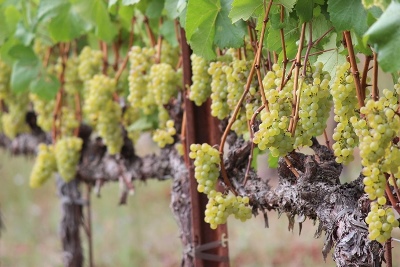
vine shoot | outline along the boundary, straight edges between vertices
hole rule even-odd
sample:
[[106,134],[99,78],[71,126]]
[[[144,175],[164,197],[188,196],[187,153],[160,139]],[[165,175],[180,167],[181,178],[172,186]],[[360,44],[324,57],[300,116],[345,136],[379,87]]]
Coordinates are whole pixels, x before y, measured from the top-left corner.
[[[126,204],[128,195],[134,191],[134,180],[172,179],[171,210],[178,224],[183,248],[181,266],[230,267],[226,223],[229,215],[243,222],[262,215],[268,228],[268,212],[274,211],[289,217],[289,230],[308,219],[317,223],[316,238],[324,234],[323,258],[332,257],[337,266],[392,266],[392,230],[399,228],[400,198],[400,30],[400,2],[395,0],[82,0],[3,0],[0,4],[0,146],[12,154],[36,155],[29,182],[34,191],[55,176],[62,209],[60,227],[64,267],[94,266],[93,259],[90,196],[111,182],[121,182],[120,204]],[[257,156],[268,154],[268,166],[278,170],[279,183],[273,186],[257,172]],[[142,133],[150,133],[161,152],[140,157],[134,149]],[[344,165],[349,163],[361,165],[361,171],[345,183],[339,179]],[[83,251],[81,228],[88,238],[88,254]],[[0,231],[3,224],[0,211]]]

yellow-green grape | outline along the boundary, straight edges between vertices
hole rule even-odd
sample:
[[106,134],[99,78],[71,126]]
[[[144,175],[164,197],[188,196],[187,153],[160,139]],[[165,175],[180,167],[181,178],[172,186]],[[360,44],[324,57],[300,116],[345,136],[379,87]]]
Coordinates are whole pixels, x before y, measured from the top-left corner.
[[110,155],[114,155],[120,152],[123,145],[123,136],[121,127],[120,123],[122,114],[121,108],[118,103],[113,101],[110,98],[104,105],[102,109],[98,114],[98,118],[96,126],[96,129],[103,141],[107,147],[107,150]]
[[41,98],[37,95],[30,92],[29,97],[31,102],[32,102],[35,113],[37,116],[37,123],[40,128],[44,131],[50,131],[52,127],[53,119],[53,113],[55,104],[55,100],[49,100],[47,101]]
[[179,50],[180,52],[179,46],[173,47],[164,39],[163,38],[161,49],[161,57],[160,62],[168,64],[172,66],[176,66],[178,62],[179,58]]
[[318,62],[311,69],[312,73],[309,73],[303,80],[300,95],[299,120],[295,132],[295,140],[294,149],[303,146],[310,146],[312,143],[311,138],[321,135],[326,127],[326,123],[329,115],[332,104],[330,97],[329,87],[330,77],[328,73],[322,71],[323,65],[322,63]]
[[399,221],[395,219],[395,217],[392,207],[386,208],[382,205],[372,201],[371,206],[371,210],[365,220],[369,227],[368,226],[369,233],[368,238],[371,240],[375,240],[381,243],[383,243],[388,240],[391,236],[391,231],[392,233],[393,228],[399,228]]
[[247,122],[248,122],[246,115],[246,111],[243,109],[241,109],[238,114],[236,118],[236,119],[232,125],[231,129],[237,134],[240,135],[242,135],[248,132],[248,126]]
[[208,202],[206,206],[205,215],[205,222],[210,224],[211,229],[215,229],[221,224],[225,224],[229,216],[233,214],[235,218],[240,220],[244,222],[252,217],[252,210],[249,204],[249,199],[246,195],[245,197],[239,196],[235,196],[231,193],[227,195],[212,190],[208,196]]
[[184,147],[182,143],[176,143],[175,146],[175,148],[180,156],[184,156]]
[[194,159],[195,173],[195,177],[198,184],[197,188],[198,192],[208,194],[215,188],[219,174],[220,155],[218,150],[212,147],[209,144],[205,143],[201,145],[199,144],[191,144],[190,149],[189,158]]
[[22,93],[16,94],[11,95],[6,99],[4,100],[6,104],[8,109],[8,113],[2,113],[2,121],[4,134],[8,137],[12,139],[16,137],[19,133],[29,132],[29,127],[26,123],[26,114],[29,101],[28,93]]
[[163,128],[167,121],[171,119],[167,109],[166,109],[162,106],[158,106],[158,125],[159,127],[157,128]]
[[143,110],[144,114],[148,115],[154,112],[154,108],[155,104],[154,95],[148,92],[147,85],[148,85],[150,69],[154,62],[154,58],[155,52],[154,48],[142,48],[137,46],[133,46],[130,51],[129,54],[130,67],[128,80],[129,82],[129,91],[128,100],[130,104],[134,108],[138,108]]
[[63,106],[61,109],[61,114],[57,120],[56,123],[56,127],[61,130],[61,135],[64,136],[71,136],[73,133],[75,129],[79,127],[79,122],[76,118],[75,111],[73,108],[67,106]]
[[53,146],[51,145],[40,144],[38,147],[38,153],[31,173],[30,178],[30,187],[37,188],[44,184],[48,180],[52,177],[53,173],[57,171],[57,166]]
[[174,97],[177,93],[177,87],[180,82],[177,75],[175,70],[169,64],[163,63],[155,64],[151,67],[149,75],[149,83],[147,87],[152,98],[154,98],[156,104],[160,106],[168,103],[172,97]]
[[168,120],[166,123],[166,128],[164,129],[157,129],[153,134],[153,141],[157,143],[157,145],[161,148],[165,147],[167,144],[171,144],[174,142],[174,138],[172,137],[176,134],[176,130],[174,127],[174,121],[172,120]]
[[79,162],[83,141],[77,137],[64,137],[57,141],[55,148],[55,156],[57,167],[58,172],[64,181],[68,182],[74,179],[76,174],[77,169],[77,165]]
[[334,106],[334,114],[335,112],[334,120],[338,123],[334,131],[333,138],[336,142],[332,146],[337,162],[346,164],[350,162],[354,159],[353,153],[354,147],[358,146],[358,138],[355,133],[353,124],[349,122],[352,116],[358,118],[359,116],[356,111],[359,107],[354,80],[349,70],[351,64],[347,62],[342,65],[338,66],[336,70],[336,77],[331,88],[331,94],[333,98]]
[[227,84],[226,75],[223,69],[227,67],[227,63],[220,61],[211,62],[209,67],[208,72],[212,77],[211,88],[212,92],[211,97],[212,101],[211,108],[211,112],[212,116],[216,117],[221,120],[227,117],[230,111],[227,102]]
[[40,38],[35,38],[33,44],[33,50],[35,54],[41,58],[43,58],[45,56],[48,46],[45,45],[43,40]]
[[115,80],[102,74],[96,74],[92,79],[88,81],[87,88],[86,86],[87,95],[84,102],[83,110],[90,123],[94,124],[98,118],[98,114],[103,110],[108,101],[112,101],[112,96],[116,89],[116,84]]
[[64,89],[67,94],[73,95],[76,93],[80,92],[82,88],[82,82],[79,77],[79,73],[78,69],[79,63],[79,58],[74,56],[67,59],[65,70],[64,77],[65,84],[64,82]]
[[89,81],[95,75],[99,73],[101,73],[102,61],[103,56],[101,51],[99,50],[92,50],[89,46],[85,46],[82,50],[79,56],[78,62],[79,60],[78,73],[79,77],[82,82]]
[[9,85],[10,81],[11,69],[7,64],[0,60],[0,100],[3,100],[7,98],[10,94],[10,87]]
[[263,84],[269,107],[269,113],[264,108],[261,112],[261,123],[257,132],[255,132],[253,142],[258,145],[259,150],[264,150],[268,148],[274,157],[287,155],[286,154],[293,150],[294,139],[288,129],[290,121],[290,117],[292,112],[292,104],[293,94],[292,96],[293,81],[288,81],[284,87],[279,91],[277,90],[280,86],[283,73],[279,65],[275,64],[274,63],[272,71],[268,71],[263,80]]
[[195,55],[197,54],[191,54],[192,70],[192,85],[190,86],[189,99],[194,102],[198,106],[202,105],[207,99],[211,94],[211,77],[208,71],[208,61],[202,57]]
[[140,110],[138,109],[132,108],[131,106],[127,106],[125,110],[124,111],[122,118],[122,123],[125,128],[127,132],[128,138],[135,144],[139,138],[141,133],[141,131],[135,130],[130,128],[130,126],[136,122],[140,117]]
[[230,110],[234,110],[242,95],[244,91],[247,80],[249,66],[249,62],[245,60],[241,60],[234,58],[230,64],[223,69],[226,75],[227,83],[227,103],[230,109]]

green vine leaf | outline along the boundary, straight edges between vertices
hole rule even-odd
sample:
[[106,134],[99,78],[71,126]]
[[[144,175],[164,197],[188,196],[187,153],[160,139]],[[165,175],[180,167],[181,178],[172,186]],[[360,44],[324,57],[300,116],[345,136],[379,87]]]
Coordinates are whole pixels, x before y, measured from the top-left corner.
[[378,55],[378,61],[382,69],[386,72],[394,72],[400,70],[400,60],[393,60],[400,58],[400,22],[399,18],[400,10],[400,3],[393,0],[392,2],[381,16],[367,31],[364,36],[364,42],[368,42],[374,46]]
[[232,8],[229,14],[230,19],[231,17],[232,23],[234,23],[242,19],[242,20],[247,21],[248,19],[256,14],[262,13],[263,9],[263,1],[261,0],[234,0],[232,3]]
[[166,0],[165,3],[164,7],[166,11],[166,15],[171,19],[175,19],[178,18],[187,5],[186,0]]
[[35,61],[17,61],[13,64],[11,78],[11,83],[10,81],[12,91],[16,92],[16,93],[28,91],[31,81],[35,79],[39,75],[40,65],[38,61],[37,60]]
[[328,0],[328,10],[330,17],[331,22],[337,31],[354,30],[357,35],[361,36],[365,33],[368,28],[367,21],[367,13],[362,4],[360,0],[350,0],[352,1],[344,0]]
[[31,47],[28,47],[21,44],[17,44],[9,49],[8,51],[8,55],[13,58],[13,59],[18,60],[21,62],[25,62],[29,64],[36,64],[38,61],[38,59],[33,50]]
[[55,98],[59,89],[61,85],[57,77],[53,75],[49,75],[44,77],[40,76],[31,82],[30,86],[30,90],[31,92],[36,94],[37,95],[41,98],[49,101]]
[[302,23],[311,21],[313,17],[313,13],[314,1],[306,0],[298,0],[296,4],[295,9],[297,14],[300,19],[301,24]]
[[229,11],[232,1],[229,0],[223,1],[222,6],[220,0],[206,0],[204,1],[189,1],[188,5],[185,28],[186,32],[186,37],[195,53],[207,59],[213,59],[216,57],[215,50],[215,45],[221,48],[230,47],[238,47],[242,45],[245,29],[242,23],[238,23],[232,24],[228,16]]

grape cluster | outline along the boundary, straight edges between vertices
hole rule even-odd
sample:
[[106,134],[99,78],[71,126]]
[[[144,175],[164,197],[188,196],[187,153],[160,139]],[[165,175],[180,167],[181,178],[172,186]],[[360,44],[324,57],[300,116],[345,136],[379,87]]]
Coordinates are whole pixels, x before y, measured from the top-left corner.
[[395,219],[395,216],[392,208],[390,207],[387,208],[374,202],[371,205],[371,210],[365,220],[369,227],[369,233],[368,238],[371,240],[375,240],[381,243],[383,243],[391,237],[391,233],[393,228],[399,227],[399,221]]
[[198,106],[202,105],[207,99],[211,93],[211,77],[208,71],[208,64],[207,60],[195,54],[191,54],[192,70],[192,83],[189,94],[189,99],[193,101]]
[[232,214],[234,214],[236,219],[240,219],[243,222],[251,218],[252,214],[252,210],[249,204],[249,198],[246,196],[234,196],[231,192],[229,195],[225,195],[220,192],[216,192],[215,190],[211,190],[208,196],[209,200],[206,206],[205,215],[205,222],[210,224],[211,229],[216,229],[218,225],[226,223],[228,217]]
[[37,123],[40,128],[45,131],[50,131],[52,127],[53,117],[53,113],[55,104],[54,100],[47,101],[41,98],[37,95],[33,93],[29,93],[29,98],[33,105],[34,110],[37,117]]
[[261,113],[261,123],[257,132],[255,132],[253,142],[258,145],[259,150],[264,150],[268,148],[274,157],[287,155],[286,154],[293,150],[294,139],[288,129],[290,121],[290,117],[292,112],[292,101],[293,97],[292,94],[293,82],[291,81],[287,82],[285,86],[279,91],[278,89],[281,84],[281,80],[283,73],[279,65],[275,64],[274,63],[272,71],[268,71],[263,80],[263,84],[269,107],[269,112],[264,109]]
[[363,118],[352,117],[351,121],[353,124],[360,143],[359,147],[362,160],[361,162],[364,167],[362,172],[365,177],[363,181],[365,186],[364,189],[371,200],[377,199],[379,205],[384,205],[386,202],[385,192],[386,180],[385,173],[393,173],[395,177],[399,177],[398,164],[398,160],[400,160],[400,151],[396,144],[391,143],[393,139],[400,129],[400,117],[394,113],[398,109],[397,98],[397,94],[389,90],[385,89],[383,92],[384,96],[377,101],[370,99],[366,102],[365,106],[360,109]]
[[180,82],[179,77],[174,69],[169,64],[163,63],[155,64],[151,67],[148,79],[149,79],[149,83],[147,87],[152,98],[154,98],[155,104],[161,106],[167,104],[171,98],[177,94],[177,87]]
[[42,143],[38,147],[38,153],[31,173],[30,178],[30,187],[37,188],[44,184],[48,180],[50,179],[53,173],[57,171],[57,166],[54,151],[53,145],[47,145]]
[[157,144],[160,148],[164,148],[167,144],[171,144],[174,142],[174,138],[172,137],[176,134],[176,130],[174,127],[174,121],[172,120],[168,120],[166,123],[166,128],[164,129],[156,129],[156,130],[153,134],[153,141],[157,143]]
[[350,121],[350,118],[354,116],[358,119],[359,115],[356,111],[359,107],[354,80],[349,70],[351,64],[347,62],[337,67],[336,72],[336,76],[331,89],[334,105],[334,114],[335,112],[334,120],[338,123],[334,131],[333,138],[336,142],[332,146],[337,162],[346,164],[350,162],[354,159],[353,153],[354,147],[358,146],[358,138],[355,133],[353,125]]
[[81,81],[86,82],[84,81],[89,81],[93,76],[101,72],[102,62],[102,58],[103,56],[101,51],[99,50],[92,50],[89,46],[85,46],[82,50],[79,56],[78,74]]
[[142,48],[138,46],[133,46],[129,53],[130,69],[128,78],[129,84],[129,91],[128,100],[130,104],[133,108],[138,108],[142,109],[145,114],[151,114],[154,110],[154,105],[155,103],[154,96],[148,93],[147,87],[148,83],[148,78],[150,71],[151,66],[154,62],[154,58],[155,52],[154,48]]
[[294,149],[303,146],[310,146],[312,143],[311,138],[321,135],[326,127],[326,123],[329,116],[330,110],[333,102],[330,99],[329,85],[330,79],[330,75],[322,70],[323,66],[322,62],[318,62],[313,66],[311,68],[311,72],[304,77],[301,90],[300,95],[299,120],[295,132],[295,136]]
[[[66,63],[64,78],[65,83],[64,84],[64,89],[67,94],[73,95],[81,91],[82,86],[82,82],[79,77],[79,68],[78,68],[80,61],[79,63],[79,58],[75,56],[71,57],[69,57]],[[99,69],[94,69],[93,72],[94,73]],[[85,76],[84,73],[83,76]]]
[[64,181],[68,182],[74,179],[76,172],[76,168],[80,158],[80,152],[82,148],[83,140],[77,137],[63,137],[57,141],[56,145],[54,150],[57,167],[58,172]]
[[0,100],[4,100],[5,99],[9,96],[10,92],[10,88],[9,85],[10,81],[11,69],[7,64],[0,60]]
[[120,124],[122,113],[121,108],[117,102],[114,102],[112,96],[116,89],[116,84],[115,80],[102,74],[100,75],[96,75],[89,81],[87,89],[88,95],[85,101],[84,111],[86,112],[91,123],[95,125],[97,131],[102,138],[107,147],[109,154],[113,155],[119,153],[123,143],[122,130]]
[[8,109],[8,113],[2,113],[2,127],[5,135],[12,139],[16,137],[19,133],[29,132],[29,127],[26,123],[26,115],[29,99],[28,93],[21,93],[17,94],[13,94],[8,97],[5,100]]
[[137,121],[140,117],[140,110],[138,109],[132,108],[131,106],[127,106],[124,110],[122,117],[122,123],[127,132],[128,138],[135,144],[139,138],[140,136],[140,131],[138,130],[132,129],[131,125]]
[[160,63],[165,63],[172,66],[176,66],[178,62],[179,58],[179,46],[172,47],[171,44],[164,39],[163,41],[162,39],[161,54]]
[[198,183],[198,187],[197,188],[198,192],[208,194],[215,188],[219,174],[220,155],[218,150],[212,147],[209,144],[205,143],[201,145],[199,144],[192,144],[190,147],[191,152],[189,154],[189,158],[194,159],[195,173],[195,177]]
[[211,95],[212,102],[211,107],[211,115],[221,120],[225,118],[229,115],[230,111],[229,106],[227,102],[227,82],[226,78],[225,69],[228,66],[226,62],[217,61],[215,62],[211,62],[208,71],[212,78],[211,87],[212,94]]

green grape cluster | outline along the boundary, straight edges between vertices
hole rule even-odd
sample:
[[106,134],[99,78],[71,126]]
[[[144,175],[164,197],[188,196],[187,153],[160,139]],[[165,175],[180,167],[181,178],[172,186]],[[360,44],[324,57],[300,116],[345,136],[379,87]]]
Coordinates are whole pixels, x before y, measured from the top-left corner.
[[57,141],[54,151],[57,168],[58,172],[64,181],[68,182],[74,179],[76,172],[77,165],[79,162],[83,141],[77,137],[63,137]]
[[225,195],[220,192],[215,192],[217,191],[213,190],[208,195],[209,200],[206,206],[205,215],[205,222],[210,224],[211,229],[216,229],[218,225],[227,223],[227,218],[232,214],[234,214],[236,219],[240,219],[243,222],[251,218],[252,214],[252,210],[249,204],[249,198],[246,196],[234,196],[231,192],[229,195]]
[[294,149],[303,146],[311,146],[312,143],[311,138],[321,135],[326,127],[326,123],[329,115],[332,104],[330,97],[329,87],[330,75],[322,70],[323,66],[322,62],[317,62],[311,69],[311,73],[307,74],[303,81],[300,95],[299,120],[295,132],[295,136]]
[[60,129],[61,135],[64,136],[71,136],[75,129],[79,127],[79,122],[76,117],[75,111],[72,107],[66,106],[61,107],[61,111],[60,115],[56,121],[55,124],[58,130],[59,129]]
[[123,143],[122,130],[120,124],[122,114],[122,110],[118,103],[114,102],[112,96],[116,89],[116,84],[115,80],[102,74],[100,75],[95,75],[88,83],[87,89],[88,95],[85,101],[84,109],[91,123],[94,124],[99,135],[103,140],[107,147],[109,154],[113,155],[119,153]]
[[274,157],[287,155],[286,154],[293,150],[294,139],[288,130],[290,121],[290,117],[292,113],[292,101],[293,97],[292,94],[293,82],[289,80],[286,84],[280,91],[278,89],[281,84],[281,80],[283,73],[279,65],[275,64],[274,63],[272,71],[268,71],[263,80],[264,91],[269,105],[269,112],[264,109],[261,112],[261,123],[257,132],[255,132],[253,142],[258,145],[259,150],[264,150],[268,148]]
[[128,78],[129,84],[129,91],[128,100],[130,104],[133,108],[138,108],[142,110],[146,115],[150,114],[154,112],[154,107],[155,101],[153,95],[148,93],[147,87],[149,78],[148,78],[152,64],[154,63],[154,58],[155,52],[154,48],[142,48],[138,46],[133,46],[129,53],[130,69]]
[[228,66],[223,69],[226,75],[227,85],[227,103],[230,110],[233,110],[236,106],[244,91],[247,80],[249,69],[249,63],[245,60],[240,60],[234,57],[232,61]]
[[29,102],[29,98],[28,93],[21,93],[17,94],[13,94],[8,97],[5,101],[8,109],[8,113],[2,113],[2,127],[5,135],[11,139],[15,138],[19,133],[29,132],[29,127],[26,123],[26,117],[27,107]]
[[45,56],[48,46],[46,46],[43,40],[44,39],[39,38],[35,38],[33,44],[33,50],[36,55],[42,58]]
[[227,101],[227,81],[225,72],[225,68],[229,65],[225,62],[219,61],[211,62],[207,72],[212,76],[211,89],[212,92],[211,97],[212,101],[211,108],[211,115],[221,120],[225,118],[229,115],[230,111]]
[[160,106],[163,105],[168,104],[169,100],[177,94],[177,88],[180,82],[179,77],[174,69],[169,64],[163,63],[158,64],[151,65],[149,76],[148,78],[149,82],[147,86],[148,90],[149,90],[148,94],[154,99],[155,103]]
[[33,105],[34,110],[37,117],[37,123],[40,128],[46,132],[51,130],[52,129],[53,117],[53,113],[55,105],[55,101],[51,100],[47,101],[41,98],[37,95],[33,93],[29,93],[29,98]]
[[172,66],[176,66],[178,64],[179,58],[179,46],[172,47],[171,44],[164,39],[162,40],[161,53],[160,63],[165,63]]
[[195,173],[195,177],[198,183],[198,187],[197,188],[198,192],[208,194],[215,188],[219,175],[219,170],[220,158],[219,151],[206,143],[201,144],[192,144],[190,147],[191,152],[189,154],[189,158],[194,159]]
[[123,145],[123,136],[121,127],[120,122],[122,114],[121,108],[117,102],[111,100],[106,102],[105,106],[103,108],[99,113],[98,120],[96,125],[96,129],[99,135],[103,140],[103,141],[107,147],[107,150],[110,155],[114,155],[120,152]]
[[360,155],[362,159],[361,162],[364,167],[362,171],[365,177],[363,182],[365,186],[364,189],[372,201],[376,199],[381,206],[386,203],[385,191],[386,181],[385,173],[390,173],[394,174],[396,178],[400,178],[400,173],[398,169],[398,160],[400,160],[400,151],[396,144],[391,143],[393,139],[400,130],[400,117],[394,113],[398,110],[397,94],[389,90],[385,89],[383,92],[384,96],[377,101],[370,99],[366,101],[365,106],[360,109],[363,118],[357,119],[357,116],[350,119],[353,124],[359,140]]
[[140,117],[140,110],[134,108],[130,106],[127,106],[124,110],[122,117],[122,124],[126,130],[127,132],[128,137],[135,145],[140,136],[141,132],[140,130],[132,129],[131,125],[135,123]]
[[38,147],[38,153],[31,173],[30,178],[30,187],[37,188],[44,184],[46,181],[50,179],[53,173],[57,171],[57,165],[55,157],[54,149],[52,145],[47,145],[42,143]]
[[84,81],[89,81],[93,76],[101,72],[102,62],[102,60],[103,56],[101,51],[99,50],[92,50],[89,46],[85,46],[82,50],[79,56],[78,61],[79,62],[78,69],[78,74],[81,81],[86,82]]
[[399,227],[399,221],[395,219],[395,216],[392,208],[390,207],[387,208],[374,202],[371,205],[371,210],[365,220],[369,227],[369,233],[368,238],[371,240],[375,240],[381,243],[383,243],[391,237],[391,233],[393,228]]
[[358,144],[358,138],[355,133],[353,125],[350,122],[350,118],[354,116],[357,117],[359,116],[356,111],[359,107],[354,80],[349,70],[351,64],[347,62],[337,67],[336,72],[336,77],[331,88],[331,94],[333,98],[334,106],[334,114],[335,112],[334,120],[338,123],[334,131],[333,138],[336,142],[332,146],[337,162],[346,164],[350,162],[354,159],[353,153],[354,149]]
[[66,63],[65,71],[64,76],[64,89],[67,94],[73,95],[81,91],[82,86],[82,82],[79,77],[79,68],[78,68],[80,61],[79,63],[79,58],[75,56],[71,57],[69,57]]
[[207,99],[211,94],[211,77],[208,71],[208,61],[202,57],[195,54],[191,54],[192,70],[192,85],[190,86],[189,99],[194,102],[198,106],[202,105]]
[[11,73],[11,69],[7,64],[0,60],[0,100],[4,100],[5,99],[9,96],[10,92],[10,88],[9,86]]
[[164,148],[167,144],[173,144],[174,140],[173,136],[176,134],[176,130],[174,127],[174,121],[172,120],[168,120],[166,123],[166,128],[164,129],[156,129],[156,130],[153,134],[153,141],[157,143],[157,144],[160,148]]

